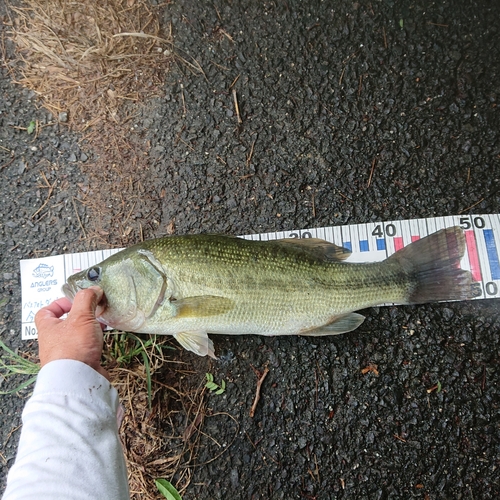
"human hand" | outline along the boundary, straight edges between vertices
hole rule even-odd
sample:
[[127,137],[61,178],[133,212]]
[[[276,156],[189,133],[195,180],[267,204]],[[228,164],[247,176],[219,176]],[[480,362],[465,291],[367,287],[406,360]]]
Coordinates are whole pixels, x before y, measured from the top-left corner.
[[[67,298],[58,299],[46,307],[39,310],[35,317],[35,323],[38,331],[39,351],[40,362],[42,367],[51,361],[62,359],[71,359],[80,361],[90,366],[108,379],[109,375],[100,363],[103,346],[103,335],[101,325],[96,319],[96,310],[103,296],[103,292],[101,288],[94,286],[80,291],[76,294],[72,304]],[[65,313],[69,313],[66,319],[60,319]]]

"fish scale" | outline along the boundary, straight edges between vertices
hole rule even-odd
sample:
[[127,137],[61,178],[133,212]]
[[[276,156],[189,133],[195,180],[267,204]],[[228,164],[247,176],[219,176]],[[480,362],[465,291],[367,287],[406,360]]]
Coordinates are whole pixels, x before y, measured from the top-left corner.
[[[198,236],[188,239],[164,239],[166,250],[172,254],[169,264],[172,280],[187,284],[178,290],[182,296],[213,292],[213,287],[206,287],[207,276],[213,271],[213,279],[217,279],[217,291],[226,295],[233,295],[237,288],[239,295],[245,295],[248,302],[261,310],[265,308],[274,309],[278,315],[280,305],[286,301],[291,302],[289,294],[294,291],[301,297],[296,304],[303,304],[304,288],[310,288],[315,294],[315,301],[319,302],[318,308],[330,307],[341,313],[354,307],[364,307],[378,300],[382,294],[388,300],[404,300],[403,292],[393,290],[395,279],[380,273],[378,265],[368,265],[364,266],[323,262],[309,259],[307,254],[284,251],[280,252],[263,243],[250,247],[239,247],[246,244],[236,239],[224,240],[211,252],[207,252],[205,248],[193,249],[186,253],[181,247],[187,242],[196,244]],[[386,281],[392,288],[383,293],[380,288]],[[211,264],[220,258],[220,267],[215,271]],[[163,251],[161,242],[155,245],[159,253]],[[357,295],[353,297],[350,290],[356,288]],[[303,309],[310,310],[310,306],[304,304]],[[301,282],[301,288],[297,287],[296,282]],[[273,296],[268,295],[270,290],[274,292]],[[321,290],[323,295],[317,294]]]

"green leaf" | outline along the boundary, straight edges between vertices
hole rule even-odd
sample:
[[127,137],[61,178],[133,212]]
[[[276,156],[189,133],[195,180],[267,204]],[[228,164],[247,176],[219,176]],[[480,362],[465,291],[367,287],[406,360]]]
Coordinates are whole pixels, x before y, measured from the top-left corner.
[[0,340],[0,349],[7,353],[6,358],[9,362],[9,364],[5,363],[2,358],[0,361],[0,368],[4,369],[7,375],[18,374],[28,375],[32,375],[37,374],[41,367],[38,364],[28,360],[17,354],[8,347]]
[[441,382],[439,380],[437,383],[437,393],[441,392],[442,388]]
[[215,394],[219,395],[225,392],[226,384],[224,380],[222,380],[220,385],[219,385],[213,381],[213,374],[209,373],[206,373],[206,377],[207,381],[205,385],[205,387]]
[[36,127],[36,122],[31,120],[27,128],[27,133],[29,134],[31,134],[35,131]]
[[224,380],[222,380],[220,386],[220,387],[215,393],[215,394],[220,395],[224,393],[226,388],[226,384]]
[[1,348],[12,356],[15,357],[17,356],[13,351],[0,340],[0,346]]
[[155,483],[160,493],[168,500],[182,500],[182,498],[177,490],[170,482],[165,479],[155,479]]
[[404,20],[401,18],[399,21],[400,28],[403,29],[404,25]]
[[20,384],[15,388],[11,390],[7,391],[0,391],[0,395],[4,395],[13,394],[18,392],[27,387],[36,381],[37,377],[38,376],[34,376],[24,382]]

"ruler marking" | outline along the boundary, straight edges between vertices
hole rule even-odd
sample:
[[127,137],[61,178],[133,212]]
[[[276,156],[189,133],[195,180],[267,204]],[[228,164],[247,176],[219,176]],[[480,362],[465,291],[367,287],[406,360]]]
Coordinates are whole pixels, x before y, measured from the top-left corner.
[[402,234],[403,246],[407,246],[411,242],[410,235],[411,230],[410,229],[410,225],[407,223],[403,223],[402,221],[401,226]]
[[498,253],[495,242],[492,229],[484,229],[483,234],[485,241],[486,247],[486,251],[490,268],[491,276],[493,280],[500,280],[500,265]]
[[436,221],[433,217],[432,219],[426,219],[425,222],[427,233],[427,235],[437,231],[436,225]]
[[349,245],[351,252],[357,248],[360,248],[357,244],[359,240],[357,236],[356,235],[357,231],[355,230],[357,229],[356,225],[352,225],[354,226],[349,227],[348,232],[349,232],[350,240],[347,242]]
[[342,242],[342,246],[352,252],[352,240],[350,232],[350,226],[342,226],[341,229]]
[[400,235],[396,236],[400,238],[400,243],[397,243],[398,245],[401,244],[403,249],[409,243],[408,238],[408,224],[401,221],[400,224]]
[[367,229],[366,225],[359,225],[358,228],[360,243],[359,242],[360,248],[360,252],[362,247],[364,248],[363,252],[368,252],[371,250],[370,245],[370,243]]
[[424,222],[425,222],[425,226],[426,236],[430,234],[429,225],[429,219],[425,219]]
[[400,250],[404,247],[403,238],[402,236],[398,236],[393,238],[395,251],[399,251]]
[[393,239],[388,236],[387,231],[387,227],[389,227],[393,224],[391,220],[390,222],[383,225],[383,229],[386,248],[386,252],[387,256],[388,257],[394,253],[394,246]]
[[475,222],[478,221],[478,217],[471,217],[470,221],[472,224],[472,228],[471,228],[474,232],[476,246],[477,252],[477,256],[481,273],[482,281],[486,283],[491,281],[491,275],[489,262],[486,247],[486,242],[484,236],[483,228],[486,226],[482,225],[477,226],[479,225]]
[[332,228],[333,242],[337,245],[343,247],[343,239],[342,235],[341,226],[334,226]]
[[330,242],[333,243],[334,243],[333,235],[333,231],[331,231],[331,228],[327,228],[329,227],[325,228],[325,240]]
[[80,264],[78,258],[78,254],[74,254],[72,258],[72,274],[80,271]]
[[64,276],[65,282],[68,276],[67,271],[66,256],[64,256],[63,261],[63,268]]
[[[500,258],[500,218],[497,216],[496,218],[494,215],[490,215],[491,228],[493,232],[493,236],[495,243],[497,251],[497,256],[498,254]],[[500,296],[500,290],[498,290],[500,288],[500,279],[496,282],[497,288],[497,292],[498,291],[497,296]]]
[[470,265],[472,274],[474,281],[482,281],[482,277],[475,237],[473,229],[464,231],[469,258]]
[[390,246],[392,254],[404,247],[404,244],[402,236],[402,228],[401,221],[392,221],[390,224],[386,225],[386,234],[391,238],[392,242]]
[[367,252],[370,250],[369,245],[369,243],[367,235],[366,226],[364,225],[358,225],[357,228],[358,232],[359,250],[361,252]]
[[418,222],[418,234],[420,238],[422,238],[428,235],[428,230],[427,223],[426,219],[419,219]]
[[90,253],[79,253],[78,255],[80,263],[79,266],[80,270],[83,270],[88,268],[89,261],[89,257]]

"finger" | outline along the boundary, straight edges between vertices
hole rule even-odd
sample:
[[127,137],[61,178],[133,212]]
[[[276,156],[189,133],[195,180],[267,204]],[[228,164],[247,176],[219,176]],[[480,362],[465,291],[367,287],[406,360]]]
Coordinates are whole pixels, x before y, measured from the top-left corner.
[[73,305],[69,314],[69,316],[73,319],[84,316],[89,316],[95,317],[95,313],[97,306],[103,295],[103,291],[98,287],[91,287],[80,291],[76,294],[73,301]]
[[72,305],[70,301],[66,298],[60,298],[43,308],[38,311],[35,317],[35,323],[39,329],[38,323],[50,320],[57,319],[70,311]]

